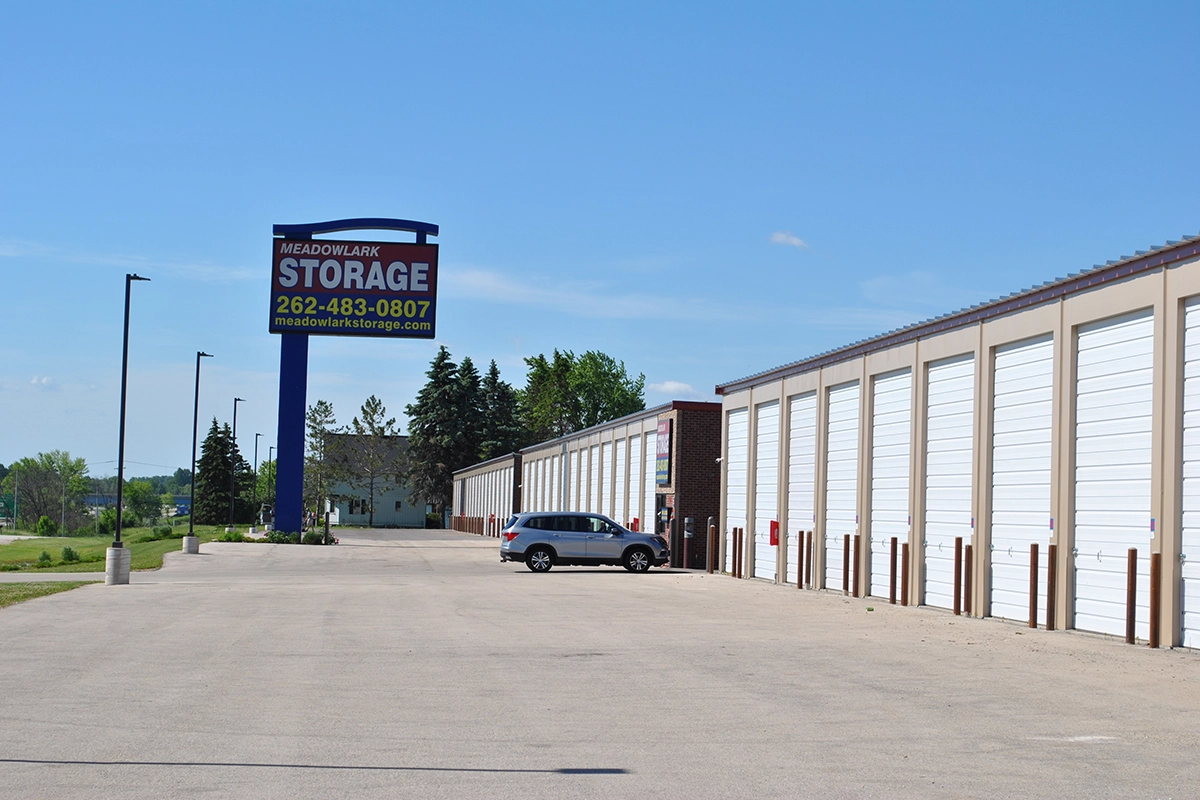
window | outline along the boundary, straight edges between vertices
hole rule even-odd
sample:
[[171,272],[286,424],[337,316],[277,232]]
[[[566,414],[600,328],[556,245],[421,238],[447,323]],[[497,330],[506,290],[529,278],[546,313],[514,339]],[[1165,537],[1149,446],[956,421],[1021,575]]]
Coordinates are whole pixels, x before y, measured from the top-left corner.
[[398,500],[396,501],[395,502],[395,512],[400,512],[402,509],[402,501]]

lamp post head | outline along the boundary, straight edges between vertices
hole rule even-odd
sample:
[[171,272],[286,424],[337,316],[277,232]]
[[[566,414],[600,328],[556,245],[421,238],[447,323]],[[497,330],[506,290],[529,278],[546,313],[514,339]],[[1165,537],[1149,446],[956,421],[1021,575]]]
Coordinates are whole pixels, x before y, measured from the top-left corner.
[[151,279],[137,275],[136,272],[132,274],[127,274],[127,280],[134,281],[150,281]]
[[198,357],[214,357],[213,355],[202,351],[198,351],[197,354]]

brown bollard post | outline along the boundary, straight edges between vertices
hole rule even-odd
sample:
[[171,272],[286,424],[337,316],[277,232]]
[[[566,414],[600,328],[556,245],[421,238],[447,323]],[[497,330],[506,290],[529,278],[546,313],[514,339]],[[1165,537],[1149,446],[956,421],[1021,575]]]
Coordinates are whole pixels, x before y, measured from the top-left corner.
[[963,600],[963,610],[966,615],[972,616],[973,569],[973,547],[970,543],[964,546]]
[[1048,544],[1048,561],[1046,621],[1046,630],[1055,630],[1056,624],[1057,567],[1057,544]]
[[897,555],[898,541],[897,537],[891,537],[890,544],[890,576],[889,603],[895,605],[896,601],[897,588],[896,584],[897,580]]
[[805,585],[812,588],[812,567],[815,556],[814,553],[815,543],[814,539],[815,531],[809,531],[807,534],[807,558],[805,566]]
[[732,530],[732,545],[733,549],[732,560],[732,574],[734,578],[738,577],[738,556],[739,552],[738,543],[739,539],[738,528],[734,527]]
[[842,589],[844,594],[849,594],[850,548],[850,535],[845,533],[844,537],[843,570]]
[[1029,600],[1029,616],[1028,627],[1037,629],[1038,560],[1038,544],[1035,542],[1030,544],[1030,577]]
[[955,537],[955,543],[954,562],[953,613],[956,615],[961,615],[962,570],[962,537]]
[[909,605],[909,566],[910,560],[909,555],[910,545],[906,541],[901,547],[901,593],[900,602],[903,607]]
[[804,583],[805,548],[806,542],[806,538],[804,530],[797,531],[797,588],[802,590]]
[[852,596],[857,597],[866,595],[862,590],[862,571],[861,567],[862,551],[862,538],[861,534],[856,534],[854,538],[854,544],[851,563],[853,572],[852,587]]
[[1135,644],[1136,602],[1137,564],[1137,548],[1129,548],[1128,553],[1127,578],[1127,608],[1126,631],[1126,643]]
[[1150,592],[1149,647],[1158,649],[1160,637],[1161,585],[1161,553],[1150,553]]
[[736,560],[735,567],[735,577],[742,578],[742,566],[744,559],[744,543],[743,528],[735,528],[735,556]]
[[716,546],[716,525],[710,524],[708,528],[708,575],[713,575],[713,557]]

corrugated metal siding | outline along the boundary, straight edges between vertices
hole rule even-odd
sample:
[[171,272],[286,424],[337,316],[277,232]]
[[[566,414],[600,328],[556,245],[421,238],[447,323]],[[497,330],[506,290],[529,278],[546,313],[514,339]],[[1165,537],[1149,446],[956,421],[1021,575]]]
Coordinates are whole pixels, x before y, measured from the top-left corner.
[[626,482],[626,439],[619,439],[615,441],[613,506],[612,519],[622,525],[626,525],[628,521],[626,517],[626,504],[628,492]]
[[601,447],[601,476],[599,513],[612,517],[611,501],[613,476],[613,446],[611,442],[604,442]]
[[1076,588],[1075,625],[1079,629],[1121,635],[1125,632],[1127,548],[1138,547],[1137,636],[1148,636],[1148,574],[1151,510],[1151,479],[1154,349],[1152,312],[1144,312],[1081,328],[1078,334],[1075,452],[1075,566]]
[[580,461],[580,451],[576,449],[569,452],[569,472],[567,480],[568,494],[566,506],[567,510],[572,511],[579,511]]
[[643,518],[642,509],[642,472],[641,468],[642,458],[641,443],[642,439],[641,435],[631,435],[630,440],[629,469],[629,495],[631,506],[628,512],[628,518],[627,522],[631,523],[634,518],[638,519],[640,527]]
[[726,496],[725,500],[726,518],[726,571],[731,573],[733,566],[733,528],[744,528],[746,524],[747,505],[748,439],[749,432],[748,409],[743,408],[729,412],[727,417]]
[[656,477],[656,454],[657,432],[648,430],[645,434],[644,471],[644,517],[642,521],[642,530],[651,532],[655,531],[656,495],[657,490]]
[[816,392],[790,397],[789,404],[788,502],[788,518],[787,527],[789,535],[787,582],[794,585],[797,581],[798,555],[802,542],[800,532],[812,530],[815,517],[815,506],[814,501],[817,418]]
[[899,544],[908,540],[911,438],[912,418],[912,372],[907,369],[901,372],[876,377],[873,384],[872,453],[871,471],[870,586],[867,593],[887,597],[890,591],[890,568],[891,538],[896,536]]
[[827,452],[825,504],[825,589],[841,590],[843,585],[844,535],[854,536],[857,528],[857,489],[860,388],[857,382],[830,389],[828,397]]
[[591,512],[598,512],[600,505],[600,450],[599,445],[592,445],[589,450],[589,485],[588,504],[585,510]]
[[1039,588],[1038,609],[1045,610],[1047,550],[1050,541],[1054,341],[1049,337],[1037,341],[1015,344],[996,349],[994,370],[991,500],[991,616],[1027,621],[1029,608],[1030,544],[1039,544]]
[[780,405],[778,401],[757,405],[756,410],[755,521],[754,530],[755,549],[754,574],[756,578],[774,580],[777,573],[777,548],[770,544],[770,523],[778,519],[779,459],[780,425],[779,415]]
[[961,536],[966,544],[972,533],[972,487],[974,415],[974,355],[930,364],[928,371],[924,559],[925,568],[924,605],[946,608],[953,608],[955,538]]
[[1182,443],[1182,529],[1181,533],[1182,579],[1181,606],[1183,647],[1200,648],[1200,300],[1188,301],[1185,312],[1184,369]]

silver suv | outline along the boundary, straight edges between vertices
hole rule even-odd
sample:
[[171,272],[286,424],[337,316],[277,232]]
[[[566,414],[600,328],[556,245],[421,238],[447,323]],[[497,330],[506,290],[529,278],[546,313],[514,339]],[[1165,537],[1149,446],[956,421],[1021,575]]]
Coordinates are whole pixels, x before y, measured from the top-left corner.
[[651,567],[666,564],[669,559],[668,543],[662,536],[629,531],[601,514],[574,512],[528,512],[514,515],[501,531],[500,561],[523,561],[532,572],[547,572],[555,565],[621,565],[631,572],[644,572]]

